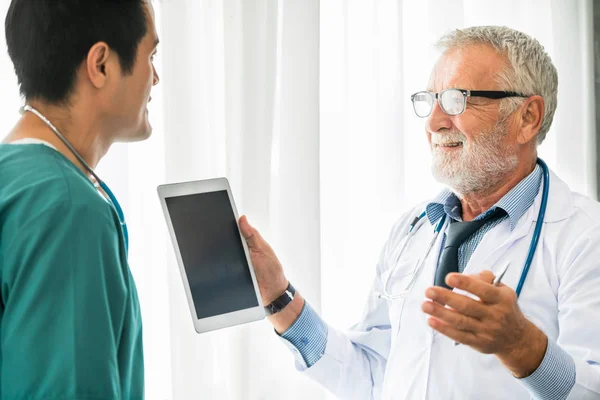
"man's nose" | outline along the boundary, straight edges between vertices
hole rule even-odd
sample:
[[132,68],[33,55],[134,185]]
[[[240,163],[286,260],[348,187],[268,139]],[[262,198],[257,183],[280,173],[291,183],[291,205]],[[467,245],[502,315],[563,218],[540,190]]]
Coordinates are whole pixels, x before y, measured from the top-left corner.
[[153,86],[157,85],[160,81],[160,78],[157,72],[155,67],[153,65]]
[[442,111],[441,107],[438,101],[436,100],[433,105],[432,110],[430,114],[427,118],[426,129],[430,132],[437,132],[443,129],[452,129],[452,121],[449,115]]

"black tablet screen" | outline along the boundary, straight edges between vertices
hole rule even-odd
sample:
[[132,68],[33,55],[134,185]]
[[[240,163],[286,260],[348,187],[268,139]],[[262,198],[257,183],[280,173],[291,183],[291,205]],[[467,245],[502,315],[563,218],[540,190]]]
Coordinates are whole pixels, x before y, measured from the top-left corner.
[[213,192],[165,198],[166,203],[185,269],[198,319],[204,318],[258,306],[251,276],[232,208],[226,190]]

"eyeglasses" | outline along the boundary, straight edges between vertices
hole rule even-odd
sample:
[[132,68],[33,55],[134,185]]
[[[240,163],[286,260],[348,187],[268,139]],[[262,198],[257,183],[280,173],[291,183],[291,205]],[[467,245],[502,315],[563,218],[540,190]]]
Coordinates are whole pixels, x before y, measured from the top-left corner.
[[435,99],[437,99],[441,109],[445,113],[452,116],[462,114],[465,110],[467,97],[482,97],[492,99],[500,99],[510,97],[529,97],[519,93],[507,91],[480,91],[451,88],[442,91],[438,93],[423,91],[411,95],[411,99],[415,113],[419,117],[424,118],[430,115],[432,111]]

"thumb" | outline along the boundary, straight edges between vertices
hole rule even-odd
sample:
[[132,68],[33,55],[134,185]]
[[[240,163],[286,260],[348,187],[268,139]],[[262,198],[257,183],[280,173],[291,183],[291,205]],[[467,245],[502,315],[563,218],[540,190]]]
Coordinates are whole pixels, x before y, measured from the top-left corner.
[[250,249],[257,249],[258,245],[259,235],[257,231],[250,225],[245,214],[239,220],[239,224],[240,230],[246,241]]

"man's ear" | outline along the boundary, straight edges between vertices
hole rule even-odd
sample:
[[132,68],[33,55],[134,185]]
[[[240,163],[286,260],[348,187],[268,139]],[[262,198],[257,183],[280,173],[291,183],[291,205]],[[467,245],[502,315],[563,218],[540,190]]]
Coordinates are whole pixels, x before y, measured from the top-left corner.
[[535,95],[527,98],[523,104],[521,109],[520,128],[517,140],[521,145],[529,142],[537,136],[542,123],[545,111],[545,106],[543,98],[539,95]]
[[107,66],[111,51],[109,46],[104,42],[99,42],[93,45],[88,54],[86,61],[86,69],[87,75],[91,83],[97,88],[102,88],[106,83],[108,75]]

